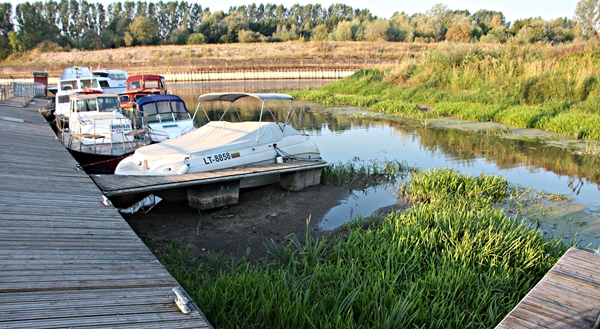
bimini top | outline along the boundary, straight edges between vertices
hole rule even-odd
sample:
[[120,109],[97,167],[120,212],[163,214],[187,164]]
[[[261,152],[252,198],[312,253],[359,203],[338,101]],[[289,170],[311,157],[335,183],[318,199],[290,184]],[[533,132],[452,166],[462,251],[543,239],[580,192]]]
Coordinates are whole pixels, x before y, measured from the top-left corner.
[[148,95],[140,98],[137,102],[138,106],[141,107],[146,104],[149,103],[165,101],[183,101],[179,96],[171,94],[151,94],[153,95]]
[[232,92],[225,93],[210,93],[199,96],[198,101],[201,102],[222,101],[229,102],[234,102],[241,98],[248,97],[255,98],[261,101],[268,100],[275,100],[279,99],[284,100],[288,100],[292,101],[293,97],[289,95],[285,94],[267,93],[254,93]]

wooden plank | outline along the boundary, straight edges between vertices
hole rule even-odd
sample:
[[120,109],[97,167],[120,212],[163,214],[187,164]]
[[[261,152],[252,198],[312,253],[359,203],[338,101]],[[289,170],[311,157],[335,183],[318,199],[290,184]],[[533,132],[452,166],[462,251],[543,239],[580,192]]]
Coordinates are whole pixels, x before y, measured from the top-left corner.
[[600,298],[600,256],[575,248],[570,248],[544,277],[503,320],[496,328],[591,328],[594,324],[599,313],[600,307],[597,302]]

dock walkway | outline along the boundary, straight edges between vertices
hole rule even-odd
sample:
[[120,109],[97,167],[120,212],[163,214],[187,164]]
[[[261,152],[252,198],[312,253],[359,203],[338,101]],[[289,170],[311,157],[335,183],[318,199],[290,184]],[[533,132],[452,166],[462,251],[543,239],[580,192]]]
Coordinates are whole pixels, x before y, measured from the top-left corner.
[[23,108],[0,106],[0,328],[212,328],[194,302],[188,303],[191,313],[185,314],[176,306],[173,288],[181,288],[129,226],[115,208],[103,205],[103,195],[89,176],[82,171],[77,171],[75,161],[61,143],[54,138],[54,134],[37,109],[44,101],[40,100]]
[[539,328],[559,328],[564,329],[597,328],[597,321],[600,309],[600,256],[595,253],[571,247],[542,279],[499,324],[496,329],[516,328],[520,329]]

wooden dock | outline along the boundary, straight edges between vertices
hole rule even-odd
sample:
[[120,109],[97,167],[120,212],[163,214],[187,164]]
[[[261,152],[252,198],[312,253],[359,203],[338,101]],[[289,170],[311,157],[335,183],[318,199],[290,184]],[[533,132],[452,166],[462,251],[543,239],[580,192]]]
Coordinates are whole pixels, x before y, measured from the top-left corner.
[[193,301],[188,302],[189,313],[185,315],[173,301],[177,298],[172,288],[177,288],[187,297],[175,279],[171,276],[132,230],[115,208],[103,205],[103,195],[89,176],[82,171],[76,170],[75,161],[59,141],[55,140],[54,134],[37,109],[46,105],[40,100],[34,100],[35,104],[20,108],[0,106],[0,328],[212,328]]
[[564,329],[597,328],[597,321],[600,310],[600,255],[587,251],[571,247],[543,278],[520,302],[503,320],[496,328],[500,329],[511,328],[525,329],[530,328],[559,328]]
[[[124,207],[130,206],[128,196],[138,195],[138,200],[152,192],[164,199],[171,197],[175,199],[188,199],[189,205],[203,210],[237,203],[240,187],[244,187],[244,182],[261,179],[266,175],[279,177],[283,189],[290,190],[299,190],[305,187],[319,184],[321,171],[329,163],[321,161],[292,161],[279,164],[275,163],[267,165],[232,168],[215,171],[180,175],[156,176],[91,175],[92,178],[105,195],[111,198],[115,204]],[[201,193],[203,201],[197,201]],[[119,196],[125,196],[123,201]]]

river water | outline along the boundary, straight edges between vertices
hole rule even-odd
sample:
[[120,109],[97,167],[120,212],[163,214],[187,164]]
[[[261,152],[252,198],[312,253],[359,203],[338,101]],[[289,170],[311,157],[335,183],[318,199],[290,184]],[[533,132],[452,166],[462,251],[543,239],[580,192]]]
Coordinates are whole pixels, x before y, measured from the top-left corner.
[[[369,120],[370,114],[363,109],[347,107],[325,107],[318,104],[296,101],[295,106],[301,108],[306,131],[312,136],[319,148],[323,159],[331,163],[354,161],[366,163],[373,161],[402,160],[421,169],[449,167],[466,174],[496,174],[506,178],[511,183],[539,191],[566,196],[568,200],[552,203],[553,210],[544,214],[540,228],[547,234],[561,237],[566,242],[577,240],[581,246],[596,245],[600,242],[600,180],[599,159],[592,156],[575,155],[564,149],[546,145],[542,142],[518,140],[480,135],[462,130],[433,128],[418,128],[377,120]],[[277,80],[273,81],[232,81],[170,84],[171,91],[184,99],[191,112],[195,109],[197,97],[203,93],[232,91],[263,92],[318,87],[332,80]],[[349,193],[348,197],[326,214],[320,224],[321,229],[328,230],[338,227],[350,218],[360,215],[367,216],[377,209],[394,204],[397,190],[395,186],[379,186]]]

